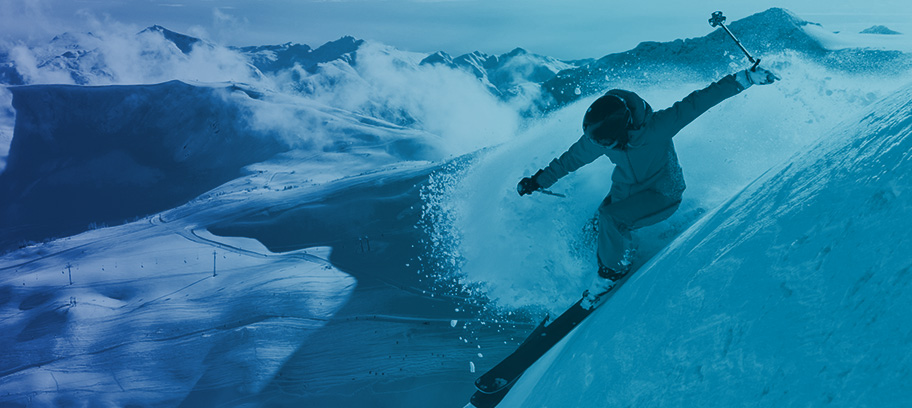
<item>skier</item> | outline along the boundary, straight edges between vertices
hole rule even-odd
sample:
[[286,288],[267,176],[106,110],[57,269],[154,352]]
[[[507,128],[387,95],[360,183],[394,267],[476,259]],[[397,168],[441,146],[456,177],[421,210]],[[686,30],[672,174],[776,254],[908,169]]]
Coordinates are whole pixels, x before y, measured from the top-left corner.
[[600,296],[609,291],[615,283],[629,272],[634,250],[631,239],[631,231],[663,221],[672,215],[680,205],[685,185],[681,168],[671,139],[685,126],[711,107],[755,84],[762,85],[773,83],[781,78],[768,70],[759,67],[729,75],[701,90],[695,91],[669,108],[656,112],[643,99],[633,92],[617,89],[610,90],[591,104],[583,118],[583,135],[568,150],[532,176],[523,178],[517,186],[520,196],[549,188],[564,176],[606,154],[616,166],[611,177],[612,185],[609,193],[598,208],[597,276],[584,295],[582,306],[588,309],[592,308]]

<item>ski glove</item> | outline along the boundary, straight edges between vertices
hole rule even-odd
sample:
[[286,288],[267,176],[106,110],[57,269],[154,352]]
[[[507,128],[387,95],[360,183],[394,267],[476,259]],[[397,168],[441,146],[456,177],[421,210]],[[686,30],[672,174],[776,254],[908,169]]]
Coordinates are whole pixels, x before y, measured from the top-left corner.
[[758,66],[753,70],[745,70],[746,77],[750,84],[764,85],[769,84],[781,79],[778,75],[770,71]]
[[526,177],[521,180],[517,186],[517,190],[520,196],[526,195],[542,189],[542,186],[538,183],[537,178],[543,171],[539,170],[536,174],[531,177]]

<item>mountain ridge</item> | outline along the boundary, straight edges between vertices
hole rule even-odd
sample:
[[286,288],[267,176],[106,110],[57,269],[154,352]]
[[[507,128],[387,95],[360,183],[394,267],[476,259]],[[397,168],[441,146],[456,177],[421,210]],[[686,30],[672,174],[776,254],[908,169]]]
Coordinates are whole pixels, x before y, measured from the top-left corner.
[[344,36],[337,40],[328,42],[315,49],[305,44],[292,43],[290,42],[278,45],[253,46],[233,48],[249,56],[253,65],[263,72],[275,74],[280,71],[292,68],[296,65],[300,66],[309,73],[314,74],[318,65],[342,58],[347,58],[346,62],[353,63],[354,59],[350,55],[356,51],[365,41],[349,36]]
[[[477,51],[453,57],[444,51],[426,54],[418,65],[439,65],[467,72],[479,80],[492,94],[505,101],[522,97],[530,115],[550,112],[580,98],[598,93],[610,88],[660,80],[710,81],[749,65],[741,52],[720,27],[704,36],[663,42],[646,41],[629,50],[591,59],[567,61],[532,53],[520,47],[496,56]],[[808,21],[783,8],[771,8],[729,23],[730,29],[753,54],[768,64],[780,64],[782,55],[793,54],[841,71],[880,75],[891,75],[912,70],[912,55],[899,51],[852,48],[829,50],[808,31],[808,27],[822,28],[819,24]],[[315,48],[297,43],[227,48],[238,53],[246,62],[253,78],[291,72],[292,80],[301,81],[302,75],[319,76],[321,65],[336,61],[353,67],[357,65],[357,54],[366,41],[348,35]],[[52,42],[58,51],[49,51],[43,60],[39,58],[39,67],[68,72],[76,84],[90,84],[101,80],[117,84],[117,75],[108,68],[94,43],[98,37],[87,33],[88,43],[80,46],[80,37],[65,32]],[[136,35],[158,34],[173,46],[177,58],[186,58],[195,47],[215,48],[214,44],[154,24]],[[19,85],[28,82],[4,54],[0,54],[0,82]],[[333,82],[337,79],[327,78],[315,82]],[[304,72],[295,72],[294,67],[300,67]],[[305,91],[313,87],[297,87]]]
[[521,91],[516,88],[527,83],[540,84],[553,77],[560,71],[575,67],[574,63],[562,61],[555,58],[532,53],[522,48],[518,47],[506,53],[498,55],[491,55],[477,51],[454,57],[443,51],[436,52],[421,60],[420,65],[440,65],[468,72],[477,78],[497,96],[504,99],[516,95]]
[[[558,73],[554,78],[542,84],[543,91],[552,98],[545,110],[554,110],[580,98],[602,92],[616,84],[627,84],[665,79],[688,79],[696,81],[712,81],[737,70],[747,68],[750,64],[737,46],[720,27],[705,36],[668,42],[644,42],[629,51],[607,55],[590,64]],[[777,63],[775,58],[780,55],[794,53],[808,59],[839,70],[872,74],[894,74],[912,69],[912,55],[897,51],[885,51],[869,49],[845,49],[832,51],[825,48],[821,42],[806,31],[804,27],[821,25],[804,20],[787,10],[780,8],[772,8],[732,22],[728,26],[732,32],[754,56],[766,61],[766,65]]]

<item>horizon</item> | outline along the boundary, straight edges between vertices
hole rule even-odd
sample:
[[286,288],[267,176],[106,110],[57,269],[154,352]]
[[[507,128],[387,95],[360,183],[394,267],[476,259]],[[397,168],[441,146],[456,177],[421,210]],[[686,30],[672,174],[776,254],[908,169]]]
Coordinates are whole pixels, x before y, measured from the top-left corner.
[[757,6],[726,4],[708,0],[686,5],[669,2],[661,5],[632,4],[611,6],[578,0],[558,7],[542,0],[518,3],[514,0],[491,3],[473,0],[432,1],[402,0],[383,2],[358,1],[308,2],[275,1],[268,4],[239,0],[223,2],[218,7],[205,0],[164,3],[160,1],[126,4],[110,0],[103,0],[90,4],[57,0],[0,0],[0,8],[8,11],[0,20],[4,28],[0,38],[5,43],[41,42],[65,32],[99,29],[138,30],[155,25],[222,45],[236,47],[293,43],[305,44],[313,48],[346,36],[378,42],[407,51],[431,54],[438,51],[459,55],[476,51],[488,54],[502,54],[518,48],[564,60],[594,58],[631,49],[645,41],[665,42],[681,38],[702,37],[713,30],[706,21],[713,11],[722,10],[730,22],[776,7],[787,9],[805,20],[823,25],[828,31],[855,33],[875,25],[882,25],[904,34],[912,33],[912,5],[890,0],[884,0],[862,5],[831,5],[819,0],[795,0]]

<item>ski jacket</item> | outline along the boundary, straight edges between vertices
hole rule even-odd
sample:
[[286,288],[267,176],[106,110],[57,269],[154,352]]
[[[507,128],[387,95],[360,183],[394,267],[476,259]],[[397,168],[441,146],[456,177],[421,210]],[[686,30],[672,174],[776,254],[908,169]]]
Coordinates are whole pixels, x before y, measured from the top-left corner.
[[701,90],[695,91],[669,108],[656,112],[641,98],[631,91],[613,90],[607,92],[617,94],[625,100],[633,118],[633,127],[628,133],[629,142],[625,149],[607,148],[596,143],[584,135],[563,154],[554,160],[536,176],[536,181],[544,188],[548,188],[564,176],[604,155],[608,157],[616,166],[611,177],[612,183],[610,195],[614,200],[622,200],[634,194],[647,190],[654,190],[666,196],[680,199],[685,187],[682,170],[678,162],[672,139],[680,130],[710,108],[724,100],[741,92],[745,88],[733,75],[729,75]]

